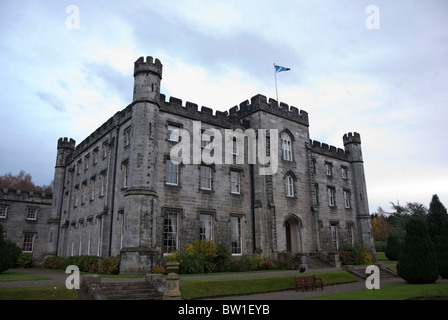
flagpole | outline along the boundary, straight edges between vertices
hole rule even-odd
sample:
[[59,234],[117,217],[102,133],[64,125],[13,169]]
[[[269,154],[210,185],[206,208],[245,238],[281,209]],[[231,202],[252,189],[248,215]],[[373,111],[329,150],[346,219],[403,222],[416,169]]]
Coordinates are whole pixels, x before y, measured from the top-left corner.
[[279,101],[278,98],[278,92],[277,83],[277,79],[276,77],[277,71],[275,67],[275,62],[274,64],[274,68],[275,82],[276,92],[276,96],[277,102]]

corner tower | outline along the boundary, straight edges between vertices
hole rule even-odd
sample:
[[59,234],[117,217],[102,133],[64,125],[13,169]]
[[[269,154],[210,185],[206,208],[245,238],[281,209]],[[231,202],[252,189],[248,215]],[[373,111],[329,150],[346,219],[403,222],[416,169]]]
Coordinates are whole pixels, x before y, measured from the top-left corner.
[[162,65],[160,61],[151,57],[145,58],[141,57],[134,63],[134,88],[132,110],[130,145],[130,154],[128,164],[128,185],[125,195],[125,228],[123,232],[123,247],[121,251],[120,273],[135,274],[141,274],[150,273],[156,257],[156,225],[158,203],[157,202],[157,176],[156,163],[158,151],[158,133],[160,86],[162,75]]
[[375,251],[374,246],[371,221],[370,217],[364,168],[361,146],[361,139],[359,133],[354,132],[343,135],[343,141],[345,149],[349,156],[351,176],[354,187],[353,195],[354,195],[357,222],[358,240],[359,241],[368,247],[374,252]]
[[57,153],[55,171],[53,183],[53,201],[51,215],[48,221],[48,235],[46,252],[46,256],[57,256],[57,246],[58,240],[60,219],[62,211],[62,205],[64,189],[64,185],[67,159],[72,154],[75,149],[75,140],[66,138],[58,139],[57,148]]

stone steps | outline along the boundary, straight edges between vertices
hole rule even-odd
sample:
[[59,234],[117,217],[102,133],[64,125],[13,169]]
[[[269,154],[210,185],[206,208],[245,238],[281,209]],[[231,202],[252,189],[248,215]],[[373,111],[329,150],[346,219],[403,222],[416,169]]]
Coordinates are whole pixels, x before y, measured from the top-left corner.
[[162,300],[163,297],[153,286],[146,282],[136,282],[122,283],[118,282],[116,283],[112,283],[102,284],[98,287],[107,300]]

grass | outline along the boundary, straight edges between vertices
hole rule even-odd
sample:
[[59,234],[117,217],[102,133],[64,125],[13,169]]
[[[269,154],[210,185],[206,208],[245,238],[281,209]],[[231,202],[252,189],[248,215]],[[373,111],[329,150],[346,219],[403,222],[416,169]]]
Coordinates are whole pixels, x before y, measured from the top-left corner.
[[367,289],[363,290],[320,296],[304,299],[307,300],[404,300],[416,297],[426,297],[443,296],[448,297],[448,284],[403,284],[401,285],[392,285],[383,287],[377,290],[376,289],[368,290]]
[[40,276],[28,275],[18,272],[9,271],[9,270],[2,273],[0,273],[0,282],[9,281],[22,281],[41,280],[49,280],[49,278]]
[[[285,275],[277,276],[274,275],[270,276],[240,277],[230,278],[186,279],[181,279],[180,284],[180,289],[182,296],[186,299],[196,299],[208,297],[214,297],[234,295],[241,295],[267,292],[271,292],[294,289],[294,275]],[[325,285],[358,281],[355,276],[345,271],[332,271],[334,272],[316,273],[316,276],[322,278]],[[302,275],[308,275],[306,273]]]
[[54,287],[50,286],[37,286],[35,287],[27,287],[5,288],[0,288],[0,300],[78,300],[76,290],[70,290],[63,286]]

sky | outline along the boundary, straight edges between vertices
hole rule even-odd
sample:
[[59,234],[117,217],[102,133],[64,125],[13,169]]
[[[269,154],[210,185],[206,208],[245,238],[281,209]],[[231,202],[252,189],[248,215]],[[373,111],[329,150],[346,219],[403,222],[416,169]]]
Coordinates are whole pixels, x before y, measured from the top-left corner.
[[199,1],[195,0],[101,1],[1,0],[0,5],[0,175],[8,173],[17,174],[22,170],[32,175],[35,185],[48,185],[53,180],[57,141],[61,137],[74,138],[78,144],[116,113],[132,102],[134,61],[143,56],[152,56],[161,60],[163,67],[161,91],[168,98],[175,97],[224,112],[257,94],[276,99],[274,63],[291,69],[277,74],[278,99],[309,113],[311,138],[343,149],[342,135],[349,132],[357,132],[361,135],[370,213],[376,212],[378,207],[390,212],[392,203],[418,202],[428,206],[433,194],[437,194],[443,203],[448,207],[448,89],[448,2],[444,0],[335,1],[259,0]]

